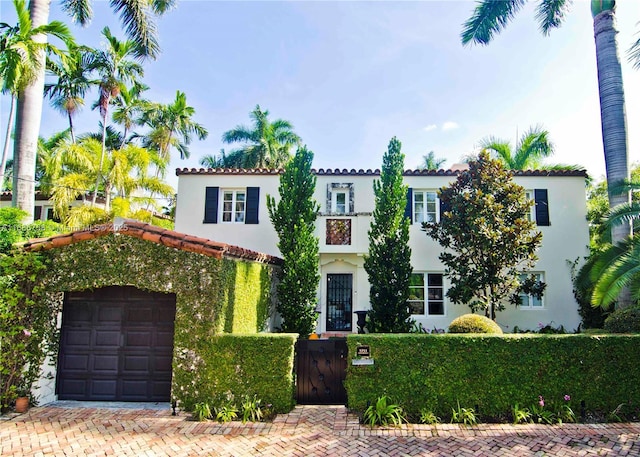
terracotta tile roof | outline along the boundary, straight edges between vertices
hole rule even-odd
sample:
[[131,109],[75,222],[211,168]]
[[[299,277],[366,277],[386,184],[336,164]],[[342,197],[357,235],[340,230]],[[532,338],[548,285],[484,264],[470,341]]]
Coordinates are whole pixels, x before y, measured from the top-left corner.
[[[249,169],[227,168],[179,168],[175,171],[177,176],[186,175],[277,175],[282,173],[283,169]],[[514,171],[514,176],[538,176],[561,177],[587,177],[587,172],[583,169],[575,170],[532,170]],[[312,169],[312,173],[320,176],[327,175],[350,176],[380,176],[380,170],[362,169]],[[403,176],[456,176],[462,172],[458,169],[452,170],[421,170],[418,169],[414,170],[404,170]]]
[[[42,193],[39,191],[35,191],[35,201],[46,201],[50,199],[50,195]],[[12,191],[2,191],[0,194],[0,201],[12,201]],[[96,201],[100,203],[105,203],[104,197],[98,196]],[[87,193],[84,197],[89,201],[92,197],[92,193]],[[75,199],[78,201],[82,201],[82,196],[79,196]]]
[[135,220],[118,218],[112,223],[92,227],[88,229],[57,235],[48,238],[32,239],[21,245],[26,251],[42,251],[64,246],[87,240],[93,239],[113,233],[131,236],[173,248],[217,258],[241,259],[276,265],[281,265],[283,261],[277,257],[222,243],[165,229]]

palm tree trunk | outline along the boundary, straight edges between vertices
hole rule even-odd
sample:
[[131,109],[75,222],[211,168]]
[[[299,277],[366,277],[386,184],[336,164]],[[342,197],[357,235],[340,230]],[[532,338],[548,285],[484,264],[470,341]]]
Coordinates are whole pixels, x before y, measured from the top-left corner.
[[[37,77],[23,92],[18,95],[14,148],[13,205],[28,213],[23,222],[28,223],[33,222],[35,199],[35,175],[38,135],[39,135],[44,97],[45,63],[45,54],[42,50],[39,57],[40,67]],[[48,23],[50,0],[32,0],[28,3],[33,29]],[[34,41],[43,42],[48,41],[45,34],[34,36]]]
[[[630,201],[630,192],[621,193],[615,188],[623,181],[629,178],[626,115],[621,67],[616,37],[617,33],[615,21],[615,13],[611,10],[606,10],[594,16],[594,33],[596,50],[603,142],[610,209]],[[622,223],[613,227],[611,234],[613,245],[626,239],[632,234],[630,223]],[[618,297],[617,307],[622,308],[630,306],[632,302],[630,291],[625,288]]]
[[75,144],[76,142],[75,138],[73,122],[71,112],[67,112],[68,116],[69,123],[70,129],[70,134],[72,143]]
[[14,116],[16,101],[15,95],[11,93],[11,102],[8,122],[7,126],[6,135],[3,151],[2,157],[0,163],[0,193],[4,188],[4,184],[6,165],[9,147],[9,143],[11,134]]
[[[104,158],[105,154],[106,146],[106,123],[108,111],[105,108],[105,112],[103,117],[103,121],[102,144],[99,165],[96,175],[96,182],[92,199],[91,207],[95,206],[98,191],[101,179],[101,175]],[[107,99],[107,107],[109,102]]]
[[[616,37],[615,16],[611,10],[606,10],[594,17],[594,30],[595,38],[603,141],[607,180],[609,192],[609,202],[611,208],[630,201],[630,194],[615,192],[616,185],[629,178],[626,115],[621,67]],[[614,244],[627,238],[631,233],[630,224],[619,224],[612,231],[612,240]]]

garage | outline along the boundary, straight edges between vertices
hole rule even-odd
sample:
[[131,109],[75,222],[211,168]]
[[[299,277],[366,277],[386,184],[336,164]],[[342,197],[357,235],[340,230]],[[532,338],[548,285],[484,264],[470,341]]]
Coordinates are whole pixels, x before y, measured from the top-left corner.
[[62,323],[56,389],[59,400],[111,401],[170,402],[176,295],[171,294],[146,292],[130,286],[110,286],[88,291],[65,293],[62,315]]

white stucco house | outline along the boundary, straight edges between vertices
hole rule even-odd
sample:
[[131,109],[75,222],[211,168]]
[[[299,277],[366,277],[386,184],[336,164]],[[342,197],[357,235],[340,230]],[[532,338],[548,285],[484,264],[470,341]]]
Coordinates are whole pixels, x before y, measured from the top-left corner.
[[[315,198],[321,207],[315,229],[320,241],[320,261],[318,266],[321,277],[318,298],[319,319],[316,333],[357,332],[355,311],[369,310],[369,284],[362,257],[368,252],[368,233],[374,208],[373,180],[379,179],[379,170],[340,170],[320,169],[312,171],[317,175]],[[587,256],[589,239],[586,216],[585,171],[517,171],[513,179],[526,189],[527,196],[536,201],[530,216],[544,236],[538,253],[539,259],[533,272],[548,285],[543,298],[523,297],[523,306],[508,305],[506,310],[498,313],[496,321],[508,333],[516,326],[522,329],[536,329],[540,325],[564,326],[570,332],[581,323],[572,291],[569,262]],[[269,219],[266,200],[268,194],[278,198],[279,171],[262,169],[185,169],[177,169],[178,191],[175,227],[178,231],[278,256],[277,236]],[[415,321],[427,329],[445,329],[455,317],[469,312],[468,306],[452,304],[446,296],[449,283],[439,258],[441,247],[421,230],[421,221],[438,220],[441,212],[436,190],[456,179],[458,170],[420,171],[404,171],[404,181],[409,187],[406,215],[411,218],[410,239],[414,277],[409,305]]]

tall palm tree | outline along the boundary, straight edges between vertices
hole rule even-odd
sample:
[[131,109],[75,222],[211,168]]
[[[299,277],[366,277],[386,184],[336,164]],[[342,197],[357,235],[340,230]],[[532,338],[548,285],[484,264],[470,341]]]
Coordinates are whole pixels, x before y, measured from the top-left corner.
[[292,146],[297,146],[301,144],[301,138],[293,132],[293,127],[291,123],[282,119],[278,119],[272,122],[268,120],[269,110],[262,111],[259,105],[249,114],[253,121],[252,128],[240,125],[233,129],[223,133],[222,140],[226,143],[245,143],[241,148],[231,151],[230,155],[242,155],[242,168],[280,168],[285,166],[291,158],[290,150]]
[[[615,0],[591,0],[595,39],[603,141],[607,180],[609,184],[609,201],[612,208],[630,201],[629,192],[615,193],[612,189],[621,188],[620,184],[629,178],[627,142],[627,132],[624,97],[621,67],[616,38],[617,31],[615,25]],[[465,24],[461,36],[463,44],[475,43],[485,45],[510,22],[527,0],[480,0],[475,8],[473,15]],[[543,34],[547,35],[552,29],[560,26],[564,20],[571,0],[538,0],[536,16]],[[612,238],[615,243],[621,241],[630,235],[630,224],[621,224],[612,229]]]
[[95,51],[91,64],[91,69],[96,71],[100,77],[99,88],[99,98],[96,105],[99,109],[102,119],[103,132],[102,139],[102,150],[100,163],[96,177],[96,182],[92,202],[95,206],[98,188],[100,187],[102,164],[106,151],[106,132],[108,120],[109,106],[114,98],[118,97],[121,91],[127,83],[132,83],[139,77],[143,76],[143,69],[139,62],[134,61],[138,52],[136,43],[132,40],[125,40],[121,41],[112,35],[109,28],[105,27],[102,32],[107,41],[107,48]]
[[446,159],[442,158],[437,158],[434,151],[430,151],[427,155],[423,155],[423,159],[422,163],[418,167],[418,169],[423,170],[439,170],[446,161]]
[[156,147],[161,155],[168,162],[170,158],[170,150],[173,146],[179,151],[181,159],[189,158],[188,146],[192,140],[192,135],[196,135],[198,139],[203,140],[208,136],[207,128],[192,120],[196,110],[187,104],[186,94],[177,90],[175,100],[171,103],[166,105],[158,104],[151,108],[145,115],[145,120],[152,130],[148,135],[145,141],[146,145]]
[[112,118],[115,123],[123,126],[122,141],[122,147],[128,140],[128,136],[134,126],[143,124],[143,115],[150,107],[150,102],[142,97],[142,93],[150,88],[146,85],[139,82],[135,82],[131,87],[122,87],[119,94],[114,100],[114,107]]
[[[640,237],[634,236],[616,244],[605,244],[599,251],[594,253],[581,269],[578,275],[578,285],[586,290],[593,290],[592,303],[595,306],[609,307],[612,303],[621,298],[627,299],[626,294],[637,303],[640,299]],[[637,226],[640,221],[640,201],[632,201],[632,202],[619,205],[608,212],[604,220],[604,224],[609,227],[624,223]],[[623,184],[619,192],[640,192],[640,181],[630,181]]]
[[[37,139],[39,134],[44,94],[44,53],[40,52],[41,66],[37,76],[19,96],[16,129],[16,140],[14,144],[14,157],[15,162],[14,183],[19,180],[22,185],[18,188],[14,187],[13,204],[27,212],[26,222],[33,220],[34,193],[33,178],[36,159]],[[137,57],[156,59],[160,51],[157,38],[157,29],[153,18],[165,13],[175,5],[175,0],[112,0],[110,4],[114,11],[120,15],[120,19],[125,28],[127,36],[133,39],[137,45]],[[84,26],[89,24],[93,15],[90,0],[62,0],[62,8],[78,23]],[[29,12],[32,26],[36,29],[47,24],[49,15],[50,0],[29,0]],[[33,39],[39,42],[46,42],[46,34],[36,34]]]
[[492,136],[486,138],[481,141],[480,145],[481,151],[487,151],[496,159],[502,162],[506,169],[515,170],[537,169],[541,167],[543,159],[552,155],[554,151],[554,144],[550,141],[548,132],[539,126],[535,126],[528,130],[518,139],[514,149],[511,143],[507,140],[499,139]]
[[[13,0],[18,22],[14,27],[6,23],[0,23],[0,74],[1,92],[11,94],[11,104],[9,118],[0,166],[0,188],[4,187],[4,177],[16,101],[20,100],[44,70],[44,57],[46,53],[60,53],[59,49],[41,40],[48,35],[54,36],[72,45],[73,41],[69,30],[63,23],[56,21],[46,24],[36,25],[31,19],[25,0]],[[16,156],[14,160],[14,202],[16,198],[16,192],[27,187],[33,188],[34,173],[28,174],[19,174],[21,158]],[[19,129],[22,124],[21,116],[24,112],[23,106],[18,103],[18,113],[16,125],[16,145],[24,141]],[[33,217],[33,203],[25,211]],[[35,162],[31,170],[35,171]],[[35,159],[35,150],[32,157]]]
[[45,84],[45,95],[49,97],[52,107],[68,117],[71,140],[75,143],[75,137],[73,121],[74,117],[84,105],[84,97],[94,83],[90,78],[91,61],[94,51],[84,46],[70,46],[67,53],[63,55],[57,60],[47,60],[47,70],[57,78],[56,83]]

